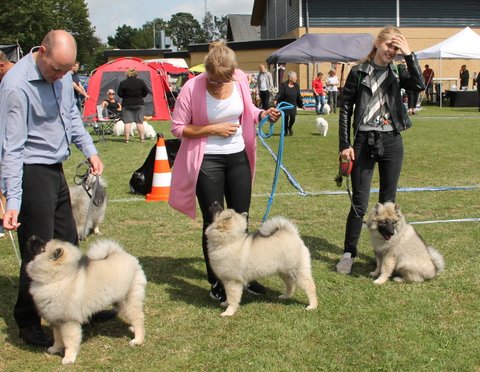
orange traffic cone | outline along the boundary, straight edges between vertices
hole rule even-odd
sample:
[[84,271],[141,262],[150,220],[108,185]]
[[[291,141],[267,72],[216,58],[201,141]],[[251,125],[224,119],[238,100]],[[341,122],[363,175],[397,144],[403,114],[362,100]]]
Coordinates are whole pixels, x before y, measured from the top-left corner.
[[156,150],[156,154],[154,168],[154,174],[153,176],[151,193],[146,195],[146,201],[168,201],[170,188],[171,176],[170,168],[164,139],[163,137],[158,137]]

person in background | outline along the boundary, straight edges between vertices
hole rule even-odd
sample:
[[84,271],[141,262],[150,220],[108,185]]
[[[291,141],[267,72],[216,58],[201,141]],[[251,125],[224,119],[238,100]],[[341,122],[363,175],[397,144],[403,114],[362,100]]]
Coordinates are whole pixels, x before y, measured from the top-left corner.
[[480,110],[480,72],[477,73],[476,82],[476,86],[478,94],[479,100],[478,107],[479,105],[479,112]]
[[0,130],[2,142],[2,153],[1,183],[7,202],[3,223],[6,230],[17,230],[18,241],[22,260],[20,271],[17,301],[14,310],[14,317],[19,329],[20,337],[28,344],[43,347],[49,347],[53,342],[42,330],[40,317],[29,292],[30,280],[26,271],[27,264],[34,258],[34,253],[27,247],[27,242],[34,234],[46,242],[54,238],[78,245],[77,231],[72,212],[68,186],[65,177],[62,164],[71,154],[70,144],[75,144],[89,161],[91,173],[101,175],[103,171],[103,165],[91,138],[84,126],[74,99],[71,71],[75,61],[77,49],[75,40],[71,34],[63,30],[54,30],[47,33],[39,46],[32,49],[30,53],[17,62],[3,79],[0,91]]
[[0,50],[0,82],[1,82],[6,73],[15,65],[11,61],[10,62],[7,56],[4,52]]
[[[339,151],[341,159],[345,161],[354,161],[351,176],[352,193],[350,210],[347,218],[344,245],[344,252],[336,267],[337,273],[350,274],[357,252],[357,246],[369,200],[371,184],[375,163],[378,163],[380,184],[379,203],[394,202],[403,161],[404,150],[401,133],[412,125],[401,96],[401,88],[418,92],[424,90],[424,83],[420,67],[416,57],[411,51],[407,41],[398,28],[391,26],[382,29],[378,35],[371,51],[363,62],[352,67],[345,84],[340,102],[339,129]],[[407,64],[395,65],[394,60],[398,53],[402,54]]]
[[[203,216],[202,247],[206,265],[208,280],[211,286],[210,297],[221,302],[226,300],[223,284],[219,281],[210,266],[205,231],[212,222],[212,214],[209,209],[215,200],[223,206],[225,199],[227,208],[231,208],[239,213],[248,212],[250,207],[256,156],[256,124],[262,119],[268,117],[273,121],[278,120],[280,113],[275,107],[264,110],[256,107],[252,102],[246,74],[238,69],[234,52],[222,42],[211,43],[205,61],[206,72],[188,81],[181,90],[172,117],[171,131],[175,137],[181,138],[182,142],[173,165],[169,202],[172,207],[193,219],[196,217],[196,196]],[[247,285],[247,291],[257,294],[265,293],[265,288],[255,281]]]
[[75,64],[72,68],[72,85],[74,90],[74,94],[76,102],[76,104],[80,112],[82,112],[82,102],[84,99],[88,99],[89,97],[85,89],[81,83],[79,78],[78,73],[80,66],[80,62],[75,60]]
[[[6,74],[14,65],[8,58],[6,54],[2,51],[0,49],[0,83]],[[6,206],[6,202],[4,197],[0,189],[0,201],[2,204],[0,207],[0,237],[3,237],[5,235],[3,225],[3,217]],[[1,153],[0,155],[0,160],[1,158]],[[1,166],[1,161],[0,163],[0,168]]]
[[122,99],[122,119],[125,124],[125,143],[128,143],[131,129],[131,125],[135,123],[139,134],[141,142],[145,142],[145,130],[143,125],[145,113],[145,107],[144,98],[150,92],[145,82],[141,79],[137,77],[137,71],[134,69],[129,69],[126,74],[126,79],[120,82],[117,93]]
[[469,81],[470,77],[469,72],[466,67],[466,65],[462,65],[459,73],[460,83],[460,90],[468,90]]
[[415,115],[416,113],[416,108],[419,96],[419,92],[414,90],[406,90],[407,99],[408,113],[410,115]]
[[316,114],[318,115],[323,114],[323,111],[325,103],[325,97],[326,93],[324,89],[322,80],[323,76],[323,72],[318,72],[317,77],[313,80],[312,84],[312,88],[315,100],[315,106]]
[[102,104],[103,108],[107,110],[107,114],[108,118],[113,119],[120,118],[122,109],[122,106],[120,102],[115,99],[115,91],[112,89],[108,89],[107,93],[107,97],[102,101]]
[[292,104],[293,108],[288,110],[284,110],[284,136],[289,136],[287,135],[293,136],[293,130],[292,128],[295,122],[297,111],[297,106],[303,109],[303,101],[300,93],[300,89],[297,80],[297,74],[292,71],[288,71],[288,80],[280,84],[279,89],[274,101],[275,106],[281,102],[286,102]]
[[326,80],[326,88],[328,92],[328,104],[330,105],[331,109],[335,114],[336,112],[337,105],[338,89],[339,81],[337,76],[336,73],[335,69],[331,69],[328,73],[328,76]]
[[425,64],[425,69],[422,74],[423,75],[424,83],[426,88],[425,93],[426,93],[427,103],[433,103],[433,81],[435,74],[434,75],[434,70],[430,68],[428,64]]
[[263,63],[259,67],[259,72],[256,80],[257,84],[257,88],[261,102],[261,107],[265,110],[269,109],[270,93],[273,88],[273,79],[271,74]]

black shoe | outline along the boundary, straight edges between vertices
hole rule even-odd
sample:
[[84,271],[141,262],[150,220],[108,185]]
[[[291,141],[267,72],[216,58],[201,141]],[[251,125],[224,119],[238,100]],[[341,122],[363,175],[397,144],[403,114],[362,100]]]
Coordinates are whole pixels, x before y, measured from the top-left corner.
[[293,131],[290,127],[289,130],[289,136],[293,136]]
[[221,283],[217,281],[211,288],[210,294],[209,294],[212,299],[217,300],[220,302],[225,302],[226,300],[226,294],[222,284]]
[[45,348],[49,347],[53,345],[53,340],[48,336],[44,333],[43,329],[39,326],[29,326],[31,327],[19,328],[19,337],[27,344],[40,347]]
[[259,283],[255,281],[248,283],[245,289],[252,294],[257,295],[262,295],[266,293],[266,288],[262,285]]
[[103,310],[93,314],[89,319],[89,323],[99,323],[108,321],[116,317],[118,313],[116,309],[111,309],[107,310]]

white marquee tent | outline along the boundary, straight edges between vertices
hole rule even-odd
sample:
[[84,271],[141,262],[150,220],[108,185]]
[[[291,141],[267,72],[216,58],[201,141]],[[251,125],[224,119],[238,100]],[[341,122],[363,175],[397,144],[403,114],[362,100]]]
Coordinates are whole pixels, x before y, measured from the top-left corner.
[[441,42],[429,48],[416,52],[417,59],[480,59],[480,35],[479,35],[469,27],[466,28]]
[[[462,30],[441,42],[423,50],[416,52],[417,59],[435,59],[439,61],[440,71],[440,81],[444,80],[443,79],[442,59],[480,59],[480,36],[468,26]],[[442,101],[440,98],[440,106],[442,105]]]

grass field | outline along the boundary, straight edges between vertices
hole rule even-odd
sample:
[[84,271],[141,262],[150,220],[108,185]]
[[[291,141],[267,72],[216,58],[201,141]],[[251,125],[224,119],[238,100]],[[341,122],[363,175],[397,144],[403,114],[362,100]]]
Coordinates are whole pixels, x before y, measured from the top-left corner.
[[[240,308],[233,318],[220,318],[221,307],[207,296],[209,291],[201,249],[201,219],[192,220],[173,210],[164,202],[145,203],[144,198],[129,193],[128,182],[133,171],[141,165],[154,142],[141,143],[136,139],[125,145],[122,138],[108,136],[106,143],[96,143],[104,161],[109,197],[106,219],[102,228],[103,236],[116,239],[131,253],[138,256],[148,279],[146,302],[146,344],[138,348],[128,347],[130,335],[125,324],[119,320],[84,327],[84,339],[75,370],[150,371],[364,371],[480,371],[480,292],[479,259],[480,223],[451,221],[480,217],[480,114],[476,108],[440,108],[428,106],[412,119],[415,126],[404,134],[405,158],[399,188],[450,188],[445,191],[427,191],[399,192],[396,198],[409,222],[450,221],[415,225],[421,235],[445,256],[447,270],[434,280],[420,284],[398,284],[391,282],[376,287],[367,275],[375,266],[367,232],[362,232],[358,257],[351,276],[336,275],[334,267],[342,252],[344,226],[349,206],[348,196],[332,181],[337,172],[338,115],[326,115],[330,127],[327,137],[320,137],[315,130],[313,112],[299,112],[294,136],[285,138],[284,164],[310,196],[300,196],[282,173],[270,215],[284,215],[296,223],[306,244],[310,248],[320,307],[314,312],[305,312],[306,296],[298,290],[293,300],[283,302],[277,299],[283,288],[280,278],[270,278],[261,282],[270,288],[267,295],[261,297],[245,294]],[[48,371],[61,369],[61,358],[24,345],[19,339],[11,311],[16,299],[18,266],[9,239],[3,238],[0,243],[0,371]],[[258,165],[250,218],[250,230],[256,230],[263,216],[271,188],[275,162],[259,142]],[[72,182],[76,167],[82,157],[77,150],[65,164],[68,181]],[[168,123],[153,123],[157,130],[171,137]],[[274,136],[267,141],[276,152],[278,139],[278,126]],[[84,249],[97,237],[91,237],[80,245]],[[379,196],[372,192],[371,203]],[[376,177],[372,188],[379,187]]]

